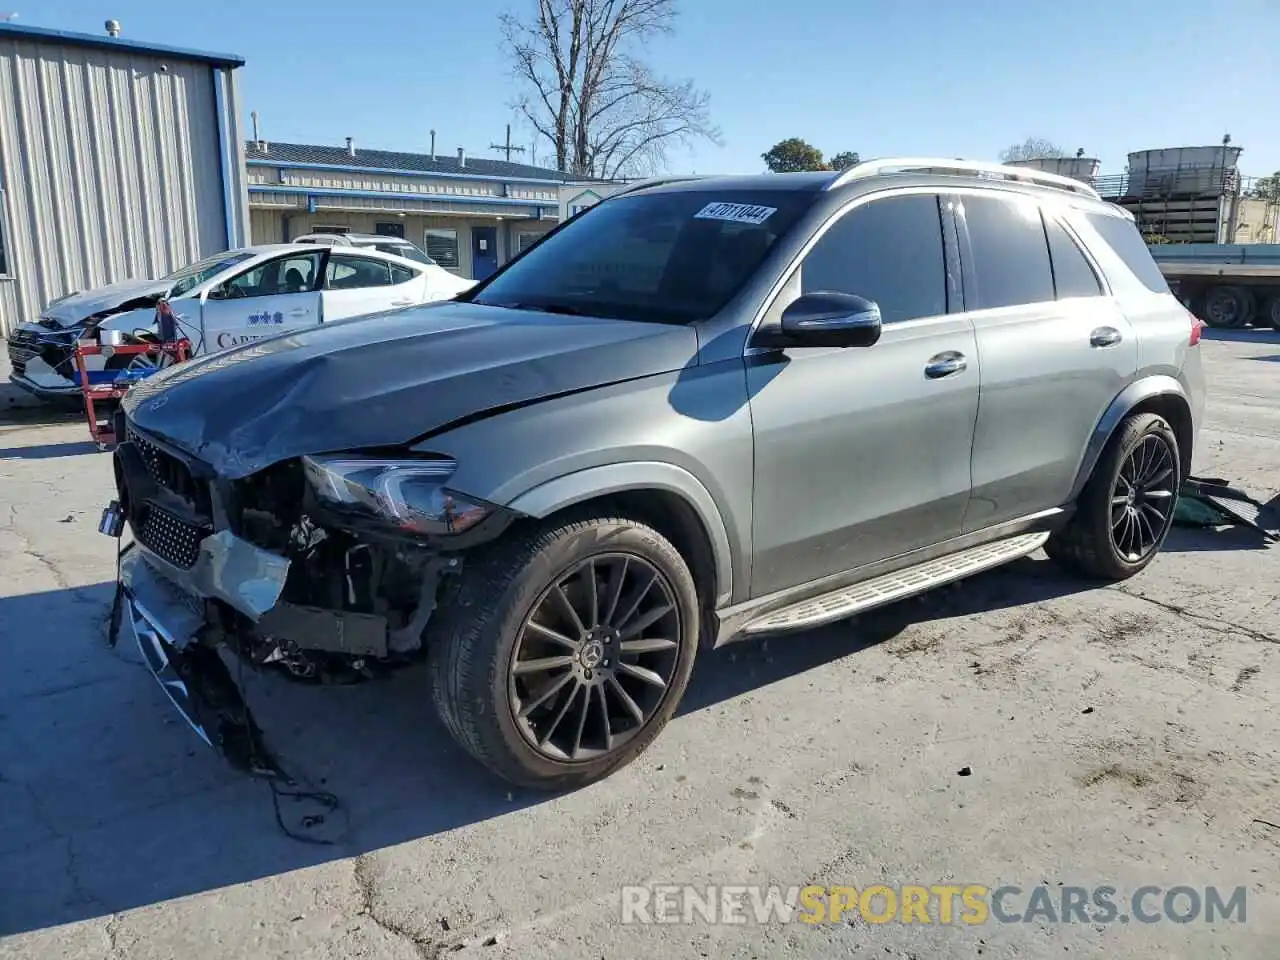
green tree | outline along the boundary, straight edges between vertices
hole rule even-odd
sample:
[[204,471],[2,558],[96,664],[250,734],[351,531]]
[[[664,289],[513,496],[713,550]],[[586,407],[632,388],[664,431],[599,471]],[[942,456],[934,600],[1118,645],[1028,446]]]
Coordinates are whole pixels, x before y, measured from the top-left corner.
[[762,155],[763,162],[771,172],[778,173],[823,170],[828,169],[823,159],[822,151],[800,138],[792,137],[779,142]]
[[1280,203],[1280,170],[1269,176],[1258,178],[1252,187],[1246,194],[1249,198],[1261,199]]
[[858,153],[853,151],[844,151],[833,156],[830,160],[828,164],[829,169],[840,171],[856,166],[860,161],[860,157]]

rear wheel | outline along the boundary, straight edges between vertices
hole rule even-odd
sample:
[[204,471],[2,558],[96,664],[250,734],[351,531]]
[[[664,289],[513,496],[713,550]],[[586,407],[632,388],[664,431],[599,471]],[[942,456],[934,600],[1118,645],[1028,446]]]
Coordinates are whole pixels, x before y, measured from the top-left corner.
[[556,790],[577,787],[602,778],[637,757],[669,722],[687,686],[697,645],[699,610],[693,577],[678,551],[657,530],[621,517],[590,517],[571,522],[554,523],[498,543],[469,562],[453,596],[446,600],[440,632],[429,655],[433,697],[445,725],[466,751],[499,775],[519,785]]
[[1211,287],[1202,297],[1202,317],[1209,326],[1220,328],[1238,328],[1246,326],[1252,319],[1256,308],[1256,302],[1251,292],[1245,287],[1228,285]]
[[1077,509],[1069,524],[1046,543],[1046,553],[1070,569],[1085,576],[1114,581],[1126,579],[1146,568],[1158,551],[1170,530],[1182,477],[1177,439],[1168,422],[1156,414],[1134,414],[1120,426],[1106,448],[1077,503]]
[[1261,320],[1266,323],[1274,329],[1280,330],[1280,293],[1274,293],[1269,296],[1265,302],[1261,316]]

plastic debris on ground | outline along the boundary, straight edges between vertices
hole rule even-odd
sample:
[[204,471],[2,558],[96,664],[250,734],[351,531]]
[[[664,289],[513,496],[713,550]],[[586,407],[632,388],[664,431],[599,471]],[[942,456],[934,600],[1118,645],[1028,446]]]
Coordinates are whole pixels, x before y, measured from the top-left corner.
[[1205,528],[1224,526],[1243,526],[1259,532],[1269,541],[1280,540],[1280,530],[1276,529],[1274,513],[1268,504],[1262,503],[1222,479],[1187,477],[1181,486],[1174,513],[1174,523],[1183,526]]

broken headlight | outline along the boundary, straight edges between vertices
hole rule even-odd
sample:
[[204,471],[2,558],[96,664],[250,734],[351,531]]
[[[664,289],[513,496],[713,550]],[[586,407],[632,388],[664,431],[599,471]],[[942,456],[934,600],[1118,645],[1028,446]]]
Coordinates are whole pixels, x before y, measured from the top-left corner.
[[455,493],[444,485],[458,465],[451,459],[383,459],[339,455],[303,457],[302,462],[308,482],[318,498],[328,505],[375,515],[406,532],[431,535],[454,534],[468,530],[490,514],[492,506]]

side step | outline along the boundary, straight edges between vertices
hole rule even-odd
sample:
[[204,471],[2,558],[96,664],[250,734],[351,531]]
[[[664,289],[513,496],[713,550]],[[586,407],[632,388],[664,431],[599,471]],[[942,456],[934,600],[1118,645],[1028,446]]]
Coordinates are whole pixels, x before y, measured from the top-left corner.
[[763,615],[747,624],[741,631],[745,634],[756,634],[804,629],[844,619],[863,611],[914,595],[1027,555],[1041,547],[1049,537],[1047,531],[1023,534],[948,555],[911,567],[850,585]]

